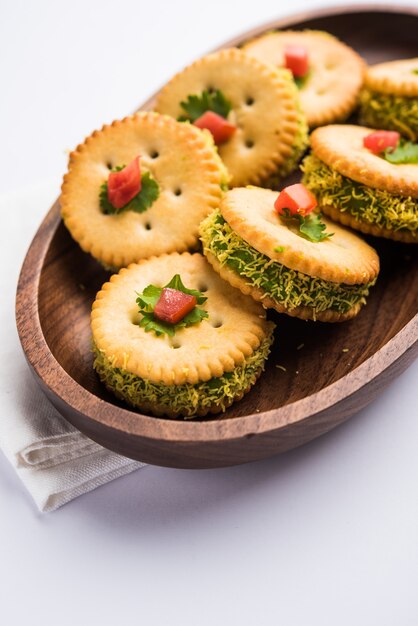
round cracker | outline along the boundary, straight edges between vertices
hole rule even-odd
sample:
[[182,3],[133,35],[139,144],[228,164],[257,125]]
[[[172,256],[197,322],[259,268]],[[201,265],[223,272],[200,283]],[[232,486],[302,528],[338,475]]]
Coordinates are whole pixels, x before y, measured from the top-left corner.
[[[230,286],[219,278],[201,254],[179,253],[151,258],[123,269],[106,283],[98,294],[93,305],[91,325],[95,344],[112,363],[113,367],[119,367],[146,380],[167,385],[193,384],[223,375],[244,362],[259,346],[262,340],[271,332],[272,324],[266,321],[264,309],[253,300],[237,292],[231,292]],[[158,336],[153,332],[146,332],[139,324],[141,317],[136,302],[137,292],[141,293],[150,284],[161,287],[168,283],[175,274],[180,274],[186,288],[204,291],[207,301],[201,306],[210,316],[197,324],[181,329],[172,337],[166,335]]]
[[362,85],[366,65],[362,58],[351,48],[328,33],[320,31],[298,31],[269,32],[246,43],[242,49],[263,62],[282,67],[284,66],[284,48],[289,45],[299,45],[308,49],[310,74],[306,81],[300,88],[300,95],[301,105],[307,119],[308,125],[312,127],[345,120],[356,106],[360,89]]
[[384,94],[409,97],[418,97],[418,58],[411,58],[413,59],[399,60],[377,64],[368,68],[365,78],[365,87]]
[[216,272],[233,287],[240,290],[243,294],[251,296],[255,300],[260,303],[267,309],[271,308],[276,310],[277,312],[286,314],[290,316],[305,320],[310,320],[326,322],[340,322],[349,320],[356,316],[360,311],[362,304],[358,303],[346,312],[342,313],[329,309],[324,311],[316,312],[313,307],[300,306],[292,308],[288,308],[270,297],[261,289],[251,284],[244,278],[225,264],[221,264],[217,258],[209,250],[205,250],[205,255],[208,260]]
[[375,130],[370,128],[351,125],[332,125],[316,129],[311,136],[311,144],[313,153],[327,165],[343,175],[369,187],[383,190],[395,195],[418,198],[418,164],[394,164],[387,161],[383,158],[374,154],[363,145],[363,138]]
[[[193,126],[181,124],[169,117],[147,112],[141,112],[96,131],[70,155],[69,170],[64,179],[60,201],[64,222],[73,237],[85,251],[90,253],[104,265],[117,268],[150,256],[175,251],[182,251],[196,246],[198,239],[198,224],[217,205],[222,194],[221,185],[228,176],[210,137]],[[114,215],[104,214],[100,206],[100,187],[108,178],[110,168],[129,163],[140,154],[141,172],[149,172],[159,185],[160,193],[156,201],[142,214],[130,210]]]
[[220,90],[232,105],[231,119],[238,128],[230,139],[218,147],[219,153],[229,172],[234,186],[249,184],[261,184],[279,169],[293,153],[293,147],[297,138],[300,115],[298,97],[289,73],[286,69],[279,71],[258,61],[237,49],[227,49],[207,56],[200,59],[173,77],[157,96],[155,110],[172,116],[177,119],[185,113],[180,103],[187,100],[188,96],[201,94],[204,90]]
[[[220,205],[221,213],[232,229],[244,240],[259,252],[289,268],[323,280],[350,285],[368,283],[375,279],[379,271],[379,259],[374,249],[352,232],[325,218],[326,231],[334,235],[320,242],[311,242],[289,228],[274,209],[274,203],[278,195],[275,191],[252,187],[254,188],[235,188],[226,193]],[[282,248],[282,252],[276,252],[274,248]]]

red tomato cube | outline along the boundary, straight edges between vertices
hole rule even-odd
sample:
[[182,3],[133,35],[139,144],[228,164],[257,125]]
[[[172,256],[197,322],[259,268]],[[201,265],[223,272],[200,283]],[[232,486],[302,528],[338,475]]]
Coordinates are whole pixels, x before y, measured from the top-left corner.
[[154,309],[154,316],[161,320],[170,324],[175,324],[179,322],[196,306],[197,302],[196,297],[192,295],[184,293],[178,290],[170,288],[163,288],[161,295]]
[[284,51],[285,67],[289,69],[292,73],[294,77],[304,77],[307,73],[309,69],[309,65],[308,52],[306,48],[302,46],[298,45],[286,45]]
[[311,192],[302,184],[298,183],[287,187],[282,190],[276,200],[274,206],[277,212],[281,215],[285,215],[285,209],[289,211],[290,215],[294,215],[298,214],[304,216],[310,213],[317,205],[317,201]]
[[396,149],[398,145],[400,138],[400,133],[395,131],[391,131],[379,130],[381,131],[376,131],[369,134],[363,138],[363,145],[368,149],[375,154],[379,154],[384,151],[388,148]]
[[108,199],[114,208],[120,209],[127,205],[141,190],[141,177],[139,161],[140,157],[138,155],[128,166],[117,172],[110,172],[108,179]]
[[213,136],[215,143],[218,145],[228,140],[236,131],[236,126],[228,122],[226,119],[212,111],[207,111],[192,123],[199,128],[209,130]]

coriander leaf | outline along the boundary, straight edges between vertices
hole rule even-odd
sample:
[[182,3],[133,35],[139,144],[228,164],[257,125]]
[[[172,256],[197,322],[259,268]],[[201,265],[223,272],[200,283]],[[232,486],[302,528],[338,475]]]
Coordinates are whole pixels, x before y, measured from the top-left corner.
[[411,73],[418,74],[418,68],[416,69],[410,70],[413,72]]
[[274,252],[276,252],[280,253],[285,251],[285,247],[283,246],[276,246],[278,247],[274,248]]
[[199,118],[205,111],[210,110],[209,99],[209,94],[207,91],[203,91],[201,96],[195,95],[189,95],[186,101],[179,102],[181,106],[185,111],[188,116],[182,116],[182,121],[190,120],[192,122]]
[[99,196],[100,206],[104,214],[111,214],[119,212],[111,204],[108,199],[108,184],[106,180],[100,187],[100,192]]
[[183,108],[187,115],[178,116],[178,121],[187,121],[194,122],[206,112],[211,110],[226,119],[232,107],[230,102],[225,97],[223,93],[219,90],[211,92],[205,90],[199,95],[189,95],[186,101],[179,102],[182,108]]
[[124,207],[124,210],[132,210],[139,213],[146,211],[158,198],[160,192],[158,184],[149,172],[145,172],[141,178],[142,181],[141,190],[133,200]]
[[[321,241],[333,235],[333,233],[324,233],[326,226],[321,220],[321,214],[310,213],[305,216],[300,215],[299,213],[291,214],[289,209],[284,208],[281,217],[284,222],[288,221],[291,223],[297,220],[299,221],[299,231],[304,238],[311,240],[309,241],[317,242]],[[283,251],[278,249],[274,250],[278,252]]]
[[307,70],[309,71],[303,76],[298,77],[293,75],[293,79],[298,89],[302,89],[306,84],[310,78],[311,76],[311,70]]
[[[105,214],[118,214],[128,210],[141,213],[147,210],[159,196],[160,190],[158,184],[148,171],[141,175],[141,190],[130,202],[120,209],[116,209],[110,202],[108,198],[108,185],[107,180],[101,185],[99,199],[100,197],[100,206]],[[126,166],[118,166],[111,171],[121,171]]]
[[217,90],[209,95],[210,105],[212,111],[225,118],[227,118],[231,110],[232,106],[229,100],[227,100],[223,93],[219,90]]
[[[198,323],[208,317],[208,313],[202,309],[196,307],[191,311],[181,320],[176,324],[170,324],[162,321],[155,317],[153,313],[155,307],[161,295],[163,288],[152,285],[148,285],[141,294],[137,294],[136,302],[139,307],[139,311],[142,316],[139,325],[147,332],[153,331],[158,336],[165,334],[169,336],[174,336],[175,332],[181,328],[189,326]],[[203,304],[207,299],[200,291],[186,288],[183,283],[179,274],[176,274],[164,288],[176,289],[186,294],[195,296],[198,304]]]
[[297,216],[300,222],[299,229],[303,236],[311,241],[315,242],[319,242],[327,238],[331,237],[334,233],[330,233],[322,232],[326,230],[326,226],[321,220],[321,214],[315,214],[311,213],[304,217],[299,215]]
[[144,313],[142,318],[139,324],[139,326],[144,328],[145,332],[153,331],[158,336],[165,334],[169,336],[174,336],[177,325],[171,325],[162,321],[161,321],[154,317],[153,313]]
[[418,163],[418,144],[406,141],[401,141],[396,149],[387,148],[384,153],[384,158],[389,162],[395,164],[411,164]]
[[202,309],[195,307],[192,311],[187,314],[175,327],[184,326],[188,326],[199,322],[204,319],[208,317],[208,313]]
[[153,285],[148,285],[144,290],[142,294],[138,294],[137,293],[138,297],[136,301],[140,307],[142,307],[146,311],[152,312],[162,292],[162,288],[156,287]]
[[200,291],[191,289],[187,289],[182,282],[179,274],[176,274],[164,288],[170,288],[175,289],[189,295],[195,296],[198,304],[203,304],[207,299]]

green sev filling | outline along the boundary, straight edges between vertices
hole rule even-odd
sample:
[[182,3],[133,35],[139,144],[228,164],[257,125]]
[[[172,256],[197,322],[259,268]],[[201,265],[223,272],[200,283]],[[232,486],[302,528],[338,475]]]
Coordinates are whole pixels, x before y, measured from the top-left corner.
[[288,80],[298,104],[298,126],[293,145],[291,154],[279,168],[276,172],[269,177],[262,185],[271,189],[278,189],[281,180],[296,169],[299,162],[306,150],[309,142],[308,137],[308,127],[305,116],[303,113],[299,103],[299,97],[298,90],[290,74],[287,71],[283,73],[285,79]]
[[360,98],[360,118],[362,123],[373,128],[379,128],[387,130],[396,130],[412,141],[418,141],[418,98],[414,97],[398,96],[380,93],[365,88],[361,93]]
[[232,401],[248,390],[253,385],[264,368],[264,364],[268,356],[273,339],[273,330],[271,330],[251,356],[247,357],[243,363],[230,372],[226,372],[222,376],[213,378],[205,382],[200,382],[196,384],[166,385],[162,383],[155,383],[135,375],[122,368],[116,368],[108,358],[94,344],[93,348],[95,354],[94,367],[103,383],[119,398],[138,408],[152,406],[160,413],[166,412],[191,417],[202,411],[217,408],[225,411]]
[[238,234],[234,232],[222,216],[218,209],[205,219],[200,228],[204,249],[210,251],[222,265],[226,265],[246,280],[247,284],[262,289],[267,296],[286,307],[290,310],[299,306],[310,307],[315,314],[329,309],[343,313],[349,310],[358,303],[364,303],[370,287],[373,283],[357,285],[350,285],[335,283],[312,277],[297,271],[290,269],[260,253],[243,240]]
[[327,207],[336,207],[342,212],[346,211],[358,219],[375,225],[395,231],[403,231],[415,233],[418,228],[418,200],[411,197],[405,197],[391,194],[386,191],[372,188],[352,180],[342,175],[327,165],[317,157],[312,154],[305,158],[302,167],[304,173],[303,183],[309,188],[325,211]]
[[308,127],[303,114],[300,114],[298,118],[298,128],[292,148],[292,153],[279,168],[274,174],[270,176],[263,186],[272,189],[278,189],[282,179],[288,175],[296,169],[308,146]]
[[224,192],[228,191],[229,185],[230,176],[221,158],[220,158],[217,146],[215,145],[211,133],[204,133],[203,138],[208,147],[213,151],[221,175],[220,186],[221,190]]

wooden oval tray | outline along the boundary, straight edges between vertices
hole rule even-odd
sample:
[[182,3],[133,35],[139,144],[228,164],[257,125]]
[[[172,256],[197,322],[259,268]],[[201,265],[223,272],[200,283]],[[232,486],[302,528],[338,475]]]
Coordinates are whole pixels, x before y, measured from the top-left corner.
[[[41,387],[62,415],[84,433],[106,447],[129,457],[154,464],[182,468],[203,468],[233,465],[267,457],[300,445],[332,429],[367,404],[416,358],[418,350],[418,270],[417,247],[376,239],[370,240],[381,256],[381,274],[365,308],[355,320],[341,324],[308,323],[285,316],[271,315],[278,325],[275,344],[264,374],[250,393],[221,416],[203,420],[177,421],[157,418],[131,411],[108,393],[93,372],[89,320],[91,305],[97,291],[109,276],[92,258],[82,252],[62,225],[58,200],[46,216],[29,249],[22,268],[17,291],[17,328],[26,357]],[[364,8],[356,6],[350,9],[328,9],[267,24],[226,43],[224,47],[238,44],[267,30],[278,28],[311,28],[329,31],[350,44],[371,63],[416,55],[418,9]],[[151,99],[142,108],[150,107]]]

